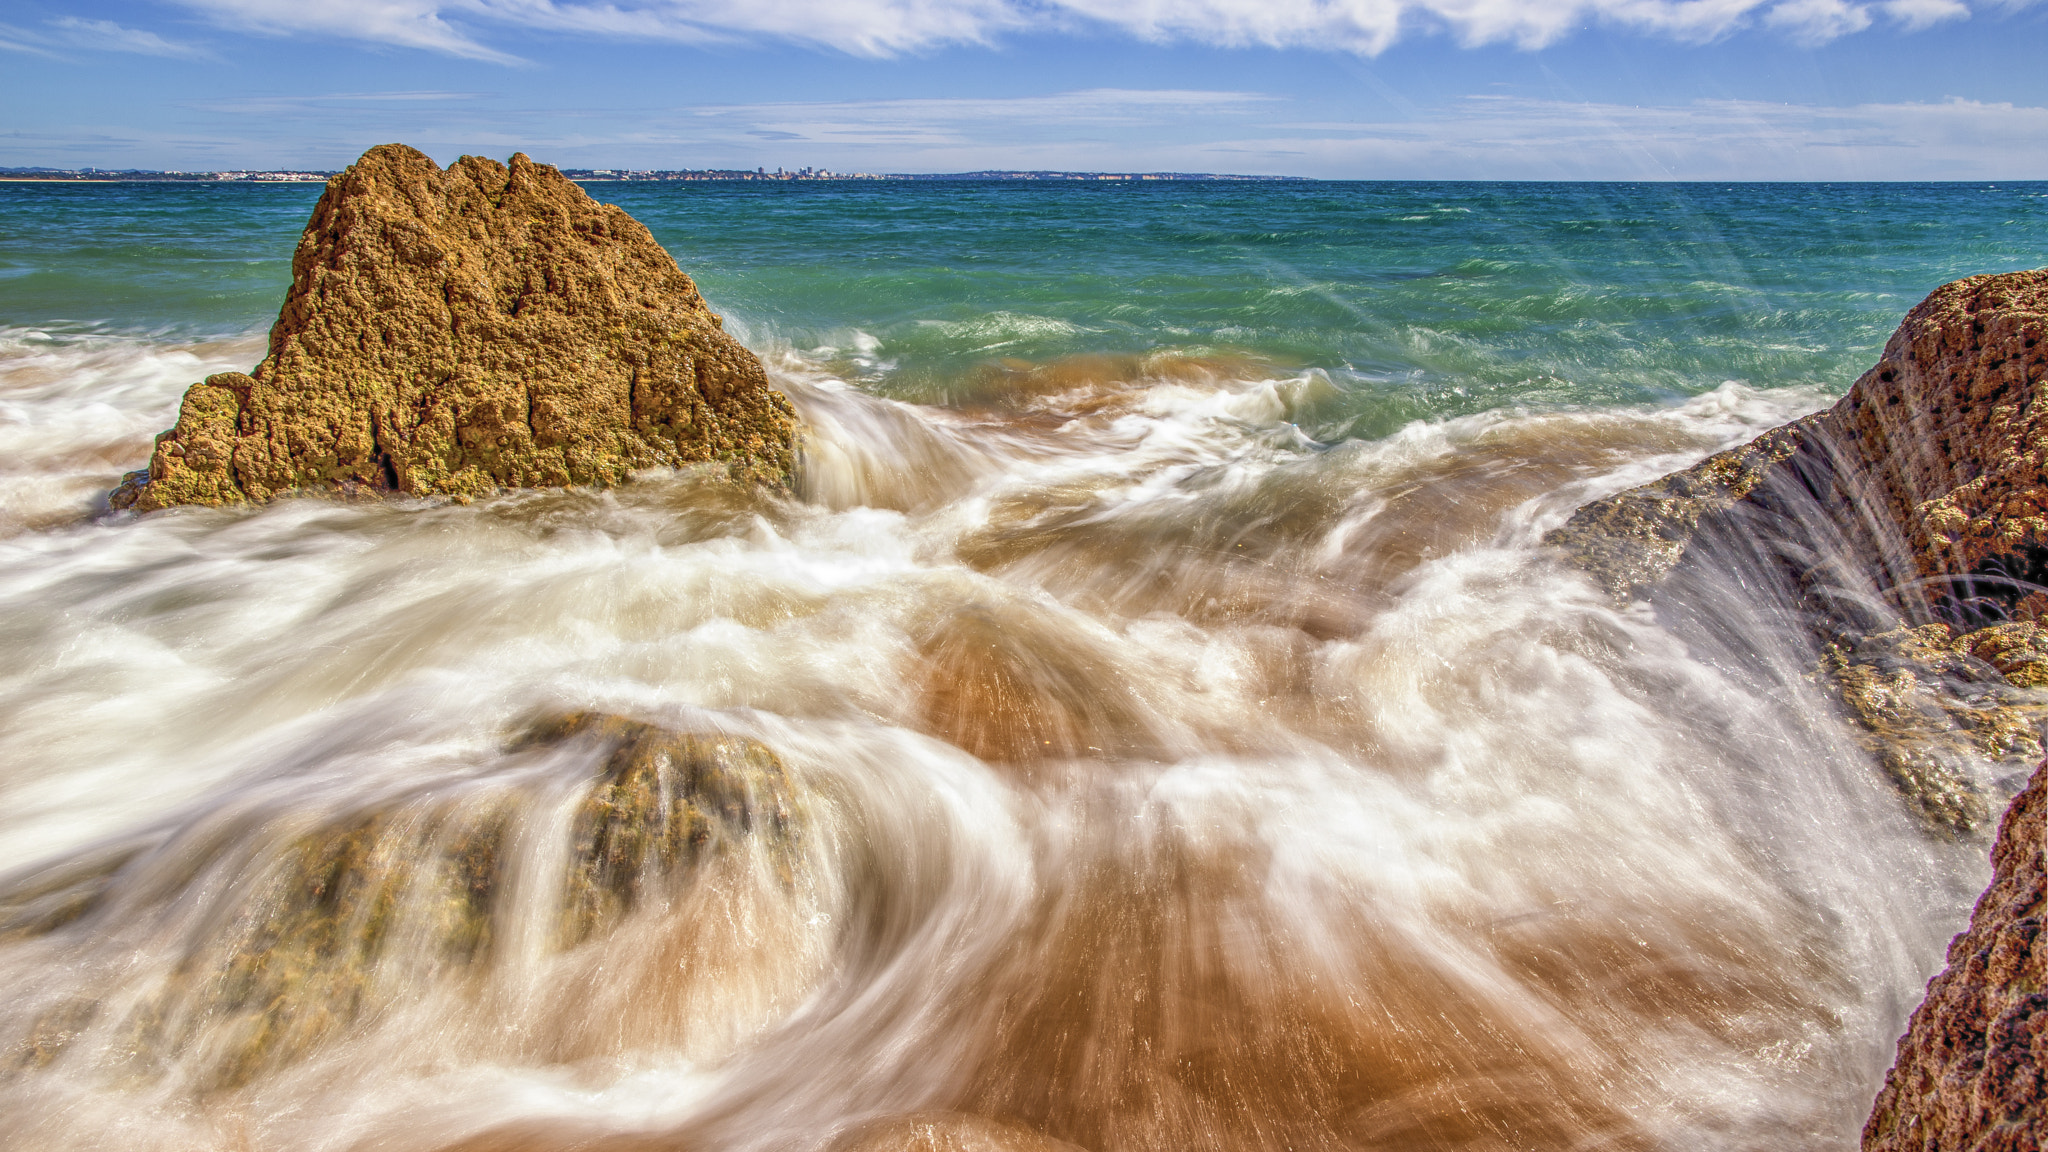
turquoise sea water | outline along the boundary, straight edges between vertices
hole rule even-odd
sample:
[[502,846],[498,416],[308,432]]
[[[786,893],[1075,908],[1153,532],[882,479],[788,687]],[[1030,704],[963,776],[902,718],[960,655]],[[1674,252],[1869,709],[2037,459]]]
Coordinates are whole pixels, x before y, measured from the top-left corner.
[[[1923,828],[1828,696],[1789,592],[1700,576],[1712,612],[1615,603],[1541,542],[1579,504],[1662,475],[1833,401],[1871,362],[1905,311],[1944,280],[2048,263],[2048,185],[930,184],[590,185],[650,226],[793,403],[806,431],[795,490],[740,489],[698,472],[641,474],[617,490],[509,492],[467,504],[396,498],[109,515],[103,493],[147,456],[191,382],[259,361],[316,187],[0,184],[0,984],[0,1145],[43,1152],[570,1152],[1072,1152],[1849,1150],[1903,1025],[1985,879],[1985,838]],[[601,741],[531,739],[536,719],[589,710],[690,736],[641,764],[640,800]],[[2029,767],[2007,758],[1950,765],[1995,800]]]
[[[1239,352],[1329,373],[1346,397],[1316,431],[1323,436],[1382,435],[1409,419],[1463,414],[1503,405],[1651,403],[1697,394],[1732,379],[1758,386],[1847,387],[1910,306],[1934,286],[1963,275],[2036,266],[2048,259],[2048,184],[1546,184],[1388,183],[1099,185],[1036,183],[589,186],[594,195],[634,213],[759,346],[853,348],[857,331],[876,341],[868,383],[905,398],[957,397],[972,388],[972,368],[996,359],[1171,350]],[[289,256],[317,187],[0,184],[0,326],[217,336],[265,329],[289,277]]]

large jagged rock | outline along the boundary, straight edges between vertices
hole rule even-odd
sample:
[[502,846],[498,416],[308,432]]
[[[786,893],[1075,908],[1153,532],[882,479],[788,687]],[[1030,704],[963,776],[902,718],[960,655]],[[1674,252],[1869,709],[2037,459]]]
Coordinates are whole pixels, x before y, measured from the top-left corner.
[[1976,905],[1968,930],[1951,941],[1945,970],[1930,982],[1925,1000],[1914,1014],[1863,1134],[1865,1152],[2035,1152],[2048,1142],[2048,963],[2048,936],[2042,932],[2045,907],[2043,846],[2048,837],[2048,764],[2043,764],[2005,814],[1993,852],[1994,880]]
[[718,461],[743,480],[785,483],[794,464],[795,418],[755,357],[725,332],[690,280],[644,228],[618,207],[598,204],[556,170],[516,154],[508,166],[472,155],[443,171],[421,152],[393,143],[374,148],[327,185],[293,257],[293,282],[270,337],[268,356],[249,374],[219,373],[187,391],[176,425],[160,437],[146,473],[134,474],[111,498],[114,506],[146,511],[177,505],[261,501],[289,492],[349,490],[469,497],[505,487],[619,484],[634,469]]
[[2041,403],[2048,373],[2048,269],[1967,278],[1941,287],[1909,312],[1875,364],[1832,409],[1767,432],[1756,441],[1664,479],[1587,505],[1550,538],[1610,589],[1623,596],[1651,589],[1678,564],[1707,522],[1741,503],[1767,501],[1776,482],[1809,489],[1887,587],[1976,576],[1967,592],[2016,604],[2048,575],[2048,406]]
[[1932,829],[1964,834],[1986,826],[1995,810],[1972,779],[1974,763],[1998,777],[2021,775],[2040,757],[2048,698],[2032,690],[2048,683],[2048,643],[2035,619],[2048,617],[2048,505],[2048,341],[2048,270],[1973,277],[1940,287],[1908,314],[1876,363],[1832,409],[1790,423],[1686,470],[1584,507],[1548,538],[1617,598],[1655,597],[1686,565],[1727,563],[1727,542],[1738,539],[1800,588],[1823,650],[1813,677],[1834,691],[1888,778]]

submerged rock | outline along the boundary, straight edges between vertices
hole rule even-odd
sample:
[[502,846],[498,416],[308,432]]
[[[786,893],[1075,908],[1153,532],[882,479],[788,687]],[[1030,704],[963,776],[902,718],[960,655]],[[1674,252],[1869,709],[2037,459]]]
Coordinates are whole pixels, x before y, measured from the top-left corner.
[[1974,909],[1969,928],[1949,945],[1946,969],[1930,982],[1925,1000],[1914,1013],[1863,1134],[1865,1152],[2018,1152],[2048,1146],[2048,973],[2048,935],[2044,935],[2044,842],[2048,842],[2048,764],[2042,765],[2005,814],[1993,852],[1994,879]]
[[[183,888],[140,877],[129,882],[151,890],[151,910],[120,909],[120,916],[178,915],[188,902],[217,929],[198,933],[147,991],[69,995],[30,1015],[22,1033],[0,1037],[0,1074],[43,1068],[100,1025],[125,1075],[144,1080],[181,1074],[198,1093],[236,1089],[305,1058],[334,1037],[423,988],[474,989],[501,957],[520,838],[535,852],[535,792],[528,785],[410,795],[309,823],[264,812],[257,830],[224,824],[191,849]],[[554,902],[551,952],[566,956],[620,929],[638,912],[658,915],[695,885],[720,883],[713,866],[746,857],[762,860],[770,887],[795,888],[803,808],[776,753],[757,741],[723,734],[679,732],[605,713],[576,713],[537,721],[506,746],[512,756],[561,748],[596,770],[580,789],[565,844],[541,850],[550,868],[525,873],[525,883],[543,880],[543,902]],[[88,857],[28,878],[0,894],[0,939],[48,936],[106,907],[117,872],[135,853]],[[134,1007],[110,1014],[105,1008],[125,1001]],[[237,844],[263,844],[245,857]]]
[[147,511],[182,504],[221,505],[304,491],[362,491],[469,497],[506,487],[620,484],[633,469],[716,462],[740,479],[786,483],[794,464],[795,422],[788,401],[770,387],[760,362],[721,328],[692,283],[643,226],[615,206],[599,204],[553,168],[516,154],[508,165],[466,156],[444,171],[418,150],[393,144],[376,147],[328,184],[293,257],[293,282],[270,336],[268,355],[250,374],[220,373],[187,390],[175,427],[159,436],[147,471],[131,476],[110,498],[114,507]]

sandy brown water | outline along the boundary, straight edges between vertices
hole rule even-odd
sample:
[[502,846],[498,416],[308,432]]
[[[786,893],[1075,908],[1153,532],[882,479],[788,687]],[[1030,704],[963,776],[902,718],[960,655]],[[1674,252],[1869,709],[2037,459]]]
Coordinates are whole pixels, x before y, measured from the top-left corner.
[[[706,475],[650,475],[618,491],[517,493],[468,505],[316,502],[93,520],[92,496],[147,440],[150,397],[247,348],[107,344],[56,365],[34,350],[0,358],[0,394],[30,405],[69,389],[142,396],[20,445],[0,483],[8,528],[0,559],[0,850],[12,870],[0,895],[0,1141],[22,1149],[1397,1149],[1847,1149],[1902,1023],[1982,869],[1981,846],[1927,838],[1800,672],[1811,660],[1786,611],[1760,603],[1740,660],[1639,605],[1617,608],[1539,543],[1579,502],[1655,476],[1826,402],[1821,394],[1724,388],[1673,408],[1488,412],[1326,446],[1300,431],[1332,389],[1322,375],[1244,357],[1093,357],[991,365],[941,405],[883,400],[796,356],[775,368],[810,429],[798,492],[743,491]],[[614,742],[531,738],[535,719],[587,711],[631,718],[699,741],[649,760],[646,809],[613,780]],[[620,830],[688,794],[701,812],[660,854]]]

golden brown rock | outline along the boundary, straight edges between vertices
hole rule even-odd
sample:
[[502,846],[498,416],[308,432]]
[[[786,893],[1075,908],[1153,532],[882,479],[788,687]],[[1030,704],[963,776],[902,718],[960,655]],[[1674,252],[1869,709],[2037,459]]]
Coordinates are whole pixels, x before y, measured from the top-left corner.
[[1679,562],[1704,522],[1739,502],[1757,500],[1777,481],[1820,487],[1813,495],[1828,510],[1884,587],[1930,581],[1939,595],[1959,576],[1979,575],[1968,591],[2017,606],[2041,579],[2048,560],[2048,405],[2041,404],[2048,377],[2048,269],[1966,278],[1941,287],[1908,313],[1877,362],[1832,409],[1770,431],[1748,446],[1715,456],[1688,470],[1583,507],[1550,539],[1617,594],[1637,594],[1653,586]]
[[160,436],[148,469],[115,491],[113,505],[147,511],[175,505],[262,501],[289,492],[351,490],[468,497],[504,487],[618,484],[637,468],[717,462],[739,479],[784,483],[793,468],[795,425],[787,400],[770,388],[760,362],[722,329],[691,282],[645,228],[617,207],[596,203],[556,170],[516,154],[508,165],[466,156],[443,172],[424,154],[394,143],[374,148],[327,185],[293,257],[293,279],[262,362],[249,374],[219,373],[187,391],[176,426]]
[[1930,982],[1925,1000],[1915,1012],[1862,1137],[1865,1152],[2035,1152],[2048,1142],[2048,1091],[2042,1072],[2048,1065],[2048,937],[2041,932],[2044,910],[2043,838],[2048,838],[2048,764],[2043,765],[2005,814],[1993,852],[1994,880],[1977,904],[1968,930],[1951,941],[1945,970]]

